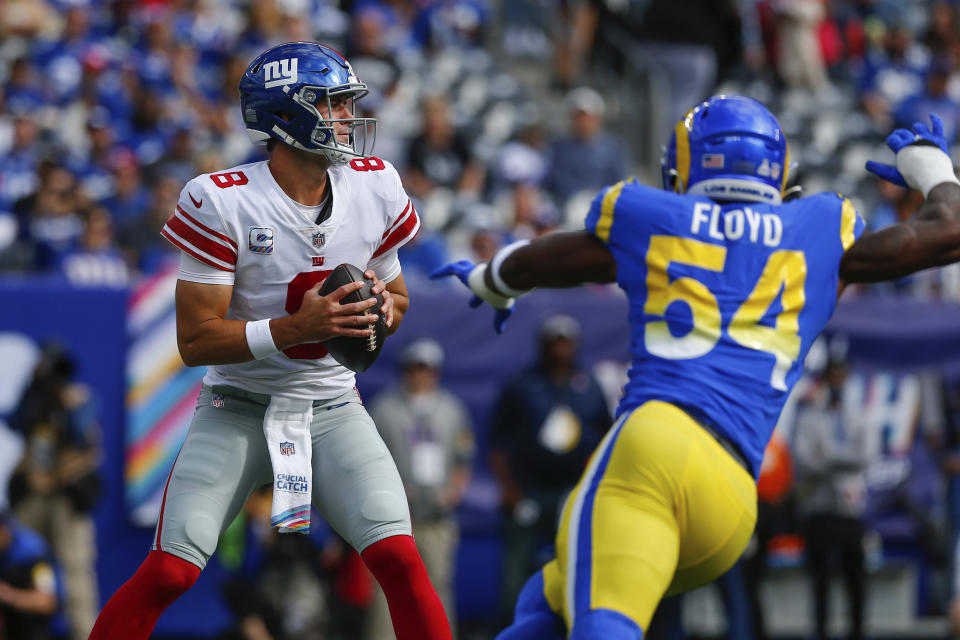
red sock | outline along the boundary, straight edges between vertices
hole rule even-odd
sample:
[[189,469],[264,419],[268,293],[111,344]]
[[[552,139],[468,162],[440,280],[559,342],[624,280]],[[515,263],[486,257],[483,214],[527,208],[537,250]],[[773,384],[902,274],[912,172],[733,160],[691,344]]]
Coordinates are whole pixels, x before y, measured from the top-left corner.
[[163,611],[194,584],[201,572],[198,566],[163,551],[151,551],[133,576],[116,591],[102,610],[88,640],[148,640],[155,625]]
[[430,582],[424,565],[411,536],[397,535],[385,539],[371,545],[363,551],[362,557],[384,591],[397,640],[452,640],[450,627],[438,596]]

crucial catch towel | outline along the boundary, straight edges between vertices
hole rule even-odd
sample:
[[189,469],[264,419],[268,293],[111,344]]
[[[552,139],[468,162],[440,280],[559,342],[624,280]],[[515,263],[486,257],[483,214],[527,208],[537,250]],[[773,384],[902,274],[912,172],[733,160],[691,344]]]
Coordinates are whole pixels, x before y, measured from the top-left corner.
[[263,428],[269,451],[274,477],[271,522],[282,533],[291,532],[308,533],[310,529],[312,466],[311,462],[312,454],[310,427],[313,415],[312,401],[273,396],[265,414]]

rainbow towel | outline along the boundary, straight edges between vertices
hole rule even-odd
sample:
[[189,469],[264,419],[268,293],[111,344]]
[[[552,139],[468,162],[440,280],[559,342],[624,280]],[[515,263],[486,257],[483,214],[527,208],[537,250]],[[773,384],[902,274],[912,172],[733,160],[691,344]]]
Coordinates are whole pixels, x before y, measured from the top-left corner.
[[271,516],[271,522],[272,526],[279,527],[281,531],[308,533],[310,528],[310,512],[311,506],[309,503],[291,509],[282,513]]

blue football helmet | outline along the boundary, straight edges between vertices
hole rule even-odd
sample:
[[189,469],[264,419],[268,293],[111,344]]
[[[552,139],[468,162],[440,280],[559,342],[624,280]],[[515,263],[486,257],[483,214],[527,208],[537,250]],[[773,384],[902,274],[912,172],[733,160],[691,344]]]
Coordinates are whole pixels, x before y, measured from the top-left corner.
[[[356,157],[363,157],[372,152],[376,131],[376,120],[372,118],[356,118],[355,101],[368,93],[366,85],[358,79],[346,59],[331,48],[312,42],[291,42],[272,47],[255,58],[246,69],[239,85],[241,111],[250,139],[256,143],[265,143],[272,138],[298,149],[325,156],[331,164],[343,164]],[[334,110],[343,100],[352,115],[348,118],[323,117],[319,109],[325,106],[328,116],[334,115]],[[349,142],[338,142],[334,129],[336,123],[347,123],[350,133]]]
[[680,193],[704,195],[717,200],[763,202],[780,205],[784,198],[789,169],[789,148],[784,134],[776,118],[760,103],[750,98],[733,95],[716,95],[690,110],[677,124],[661,160],[663,188]]

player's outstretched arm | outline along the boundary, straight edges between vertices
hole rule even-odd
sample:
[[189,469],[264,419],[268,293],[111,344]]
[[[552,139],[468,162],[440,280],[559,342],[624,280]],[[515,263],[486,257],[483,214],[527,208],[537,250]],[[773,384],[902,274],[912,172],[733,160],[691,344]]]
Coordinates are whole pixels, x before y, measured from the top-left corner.
[[934,187],[917,214],[908,220],[875,233],[865,234],[847,250],[842,259],[840,267],[840,278],[843,283],[862,282],[872,282],[902,278],[919,270],[960,261],[960,186],[947,182]]
[[570,287],[589,282],[613,282],[616,278],[616,263],[608,248],[596,237],[585,231],[572,232],[556,232],[530,242],[518,242],[501,249],[489,263],[474,264],[466,260],[448,264],[434,271],[430,277],[436,279],[454,275],[476,294],[469,304],[475,308],[486,302],[495,309],[494,328],[499,333],[512,312],[516,298],[527,293],[537,286],[553,288]]
[[[607,283],[616,281],[616,263],[612,254],[604,243],[594,235],[586,231],[558,232],[545,235],[512,252],[499,263],[493,261],[503,282],[514,289],[527,290],[537,287],[558,288],[572,287],[587,283]],[[490,272],[490,281],[494,281],[494,272]]]
[[933,114],[931,130],[921,123],[914,124],[913,130],[897,129],[887,139],[887,143],[896,155],[896,166],[870,161],[866,168],[884,179],[923,192],[926,201],[914,216],[905,222],[862,237],[849,248],[842,259],[840,269],[841,286],[849,282],[868,282],[900,278],[922,269],[948,264],[960,260],[960,187],[950,157],[941,119]]
[[251,333],[248,327],[258,323],[226,318],[233,290],[232,286],[178,280],[176,290],[176,318],[178,346],[182,360],[189,366],[240,363],[263,357],[297,344],[320,341],[339,336],[367,337],[371,330],[365,327],[378,319],[368,311],[377,302],[375,297],[356,303],[338,304],[343,297],[363,287],[363,283],[349,283],[324,296],[318,295],[322,282],[305,292],[299,309],[294,314],[280,318],[264,319],[260,327],[264,332],[255,344],[251,344]]

